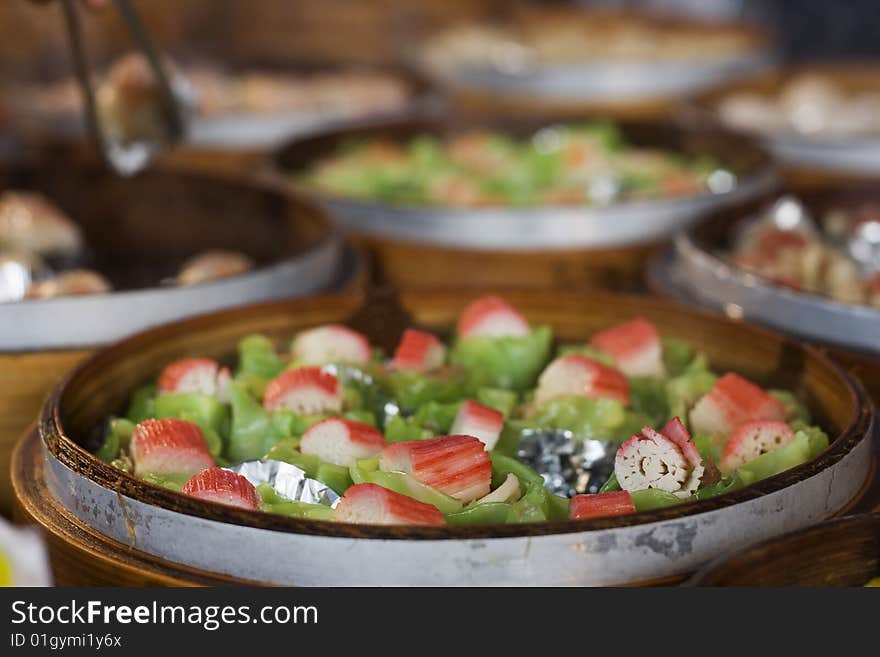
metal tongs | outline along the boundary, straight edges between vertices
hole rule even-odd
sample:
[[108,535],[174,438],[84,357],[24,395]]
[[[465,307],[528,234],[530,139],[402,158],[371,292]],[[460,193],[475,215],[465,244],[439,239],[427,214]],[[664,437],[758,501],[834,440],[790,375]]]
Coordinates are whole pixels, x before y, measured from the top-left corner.
[[131,175],[145,168],[159,152],[182,139],[186,129],[182,102],[177,93],[160,55],[138,13],[129,0],[111,0],[121,15],[134,43],[146,59],[158,84],[164,137],[163,141],[123,143],[109,137],[102,124],[98,109],[82,32],[81,18],[75,0],[61,0],[77,77],[83,93],[88,126],[104,159],[111,168],[121,175]]

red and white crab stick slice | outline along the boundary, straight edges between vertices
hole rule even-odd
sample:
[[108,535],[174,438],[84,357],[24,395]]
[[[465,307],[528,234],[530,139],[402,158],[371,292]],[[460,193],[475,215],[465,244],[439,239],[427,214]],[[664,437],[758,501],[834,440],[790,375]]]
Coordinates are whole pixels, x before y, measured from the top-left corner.
[[388,525],[413,525],[442,526],[446,524],[445,519],[441,512],[433,505],[427,504],[372,483],[360,483],[348,488],[336,507],[334,516],[336,521],[363,524]]
[[213,360],[204,358],[188,358],[173,362],[164,368],[159,378],[158,387],[159,393],[191,393],[212,396],[224,401],[228,398],[228,390],[230,379],[230,370]]
[[523,337],[529,334],[530,326],[526,319],[509,303],[497,296],[487,296],[478,299],[469,304],[461,314],[457,327],[457,333],[461,338],[476,337]]
[[504,425],[504,415],[495,409],[467,399],[460,406],[449,433],[455,435],[465,435],[477,437],[483,442],[487,451],[492,450],[498,441]]
[[656,488],[683,498],[689,497],[698,487],[704,472],[702,459],[684,427],[678,418],[674,418],[659,432],[647,426],[620,446],[615,457],[615,474],[622,490],[633,491]]
[[137,425],[132,435],[130,446],[130,452],[136,475],[140,476],[147,473],[191,475],[213,466],[215,462],[208,449],[202,430],[195,424],[185,420],[168,418],[164,419],[149,419]]
[[446,353],[446,347],[437,337],[429,333],[412,329],[406,329],[395,351],[392,362],[392,368],[399,371],[426,372],[442,367],[445,363]]
[[625,405],[629,404],[629,384],[626,378],[620,371],[580,354],[567,354],[557,358],[548,365],[539,377],[538,385],[535,395],[535,402],[541,404],[553,398],[565,396],[581,396],[595,399],[600,398],[614,399]]
[[639,318],[597,333],[591,337],[589,345],[613,357],[618,368],[628,377],[654,377],[663,376],[665,372],[660,336],[653,324],[644,319]]
[[757,385],[734,373],[727,373],[718,380],[710,391],[699,400],[690,412],[690,425],[695,434],[727,435],[736,427],[750,420],[775,420],[782,421],[786,419],[785,408],[780,400],[766,392]]
[[384,448],[380,457],[379,468],[383,471],[403,472],[412,476],[417,480],[463,502],[469,502],[485,496],[491,491],[491,462],[483,444],[479,439],[472,436],[453,435],[420,440],[393,443]]
[[569,504],[569,519],[583,519],[614,516],[635,513],[636,508],[629,492],[625,491],[614,491],[605,493],[593,494],[580,494],[572,497]]
[[310,365],[322,365],[330,363],[342,363],[354,365],[367,365],[371,359],[371,350],[369,340],[362,334],[339,324],[328,324],[298,333],[291,346],[291,352],[295,361]]
[[217,467],[212,467],[198,473],[188,480],[181,490],[183,494],[203,500],[214,502],[244,509],[255,510],[259,509],[261,499],[255,487],[244,477],[234,472]]
[[726,441],[719,464],[719,468],[723,473],[727,473],[764,454],[785,447],[793,440],[794,432],[790,426],[784,422],[772,420],[758,420],[747,422],[737,427]]
[[336,377],[316,367],[304,367],[285,371],[267,384],[262,405],[268,410],[273,411],[284,409],[300,414],[339,413],[342,409],[342,386]]
[[321,460],[338,465],[350,467],[358,460],[378,455],[387,444],[383,436],[374,426],[341,418],[329,418],[315,424],[303,433],[300,447],[302,454],[312,454],[318,456]]

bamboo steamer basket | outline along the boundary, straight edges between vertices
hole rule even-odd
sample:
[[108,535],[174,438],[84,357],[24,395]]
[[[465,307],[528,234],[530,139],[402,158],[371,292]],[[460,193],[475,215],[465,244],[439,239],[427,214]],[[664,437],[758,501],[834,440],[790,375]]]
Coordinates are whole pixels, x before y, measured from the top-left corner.
[[[567,30],[580,23],[603,25],[607,32],[622,31],[621,41],[632,37],[629,31],[634,24],[657,30],[659,34],[679,29],[698,30],[701,35],[740,40],[741,50],[719,58],[704,49],[689,56],[665,59],[628,57],[587,59],[562,63],[520,62],[512,68],[505,61],[494,65],[442,65],[428,53],[437,28],[428,28],[408,57],[418,71],[446,93],[458,111],[478,114],[489,113],[526,117],[548,112],[572,116],[585,112],[609,113],[632,119],[667,117],[674,114],[680,106],[681,98],[730,81],[752,76],[771,67],[778,60],[770,36],[759,25],[732,21],[708,21],[693,17],[668,15],[660,12],[552,7],[515,11],[502,24],[529,32],[562,26]],[[474,25],[471,21],[463,26],[469,29]]]
[[[30,163],[22,161],[0,165],[0,188],[30,189],[45,193],[82,227],[89,250],[86,262],[107,274],[118,291],[111,294],[0,304],[0,513],[10,513],[12,497],[9,479],[9,458],[15,441],[38,414],[41,402],[60,376],[95,348],[150,325],[197,313],[254,301],[288,297],[362,284],[365,273],[360,255],[345,245],[319,209],[291,194],[262,185],[165,168],[130,179],[119,179],[96,166],[86,155],[83,161],[72,155]],[[158,284],[173,274],[184,258],[210,248],[225,248],[245,252],[255,260],[258,268],[246,274],[190,288]]]
[[880,576],[880,512],[835,519],[795,532],[754,545],[719,559],[699,571],[688,583],[695,586],[800,587],[859,587]]
[[[826,137],[810,137],[791,132],[766,133],[757,129],[745,129],[766,148],[780,163],[787,179],[801,186],[827,186],[851,181],[855,178],[875,178],[880,172],[880,135]],[[684,111],[691,121],[725,122],[719,115],[718,106],[732,95],[745,92],[761,95],[775,95],[796,77],[805,75],[827,80],[843,94],[866,93],[876,94],[880,88],[880,65],[865,61],[815,63],[775,68],[743,79],[719,85],[696,96],[688,102]]]
[[636,145],[659,147],[686,153],[712,156],[737,176],[738,184],[729,193],[706,193],[685,197],[620,203],[605,207],[465,208],[413,207],[358,200],[317,192],[291,178],[347,141],[382,136],[400,141],[419,134],[442,136],[483,128],[522,136],[563,119],[555,116],[528,120],[508,120],[497,117],[421,117],[398,121],[369,122],[339,129],[323,131],[290,142],[275,155],[267,175],[311,197],[326,209],[339,228],[373,255],[379,279],[399,288],[450,286],[476,287],[490,285],[562,289],[602,288],[626,292],[641,289],[644,263],[672,234],[709,209],[747,202],[770,193],[778,182],[773,164],[762,150],[743,137],[715,129],[693,130],[671,121],[626,121],[618,123],[627,139]]
[[[362,295],[331,296],[259,305],[206,315],[149,330],[96,354],[64,379],[44,406],[39,435],[32,433],[20,443],[13,468],[20,519],[39,522],[48,534],[60,580],[81,583],[180,583],[257,582],[311,585],[393,584],[494,585],[586,585],[673,582],[731,548],[804,526],[845,511],[861,500],[872,480],[874,467],[870,437],[872,408],[857,384],[817,351],[770,332],[648,298],[544,291],[504,292],[531,321],[551,323],[561,341],[579,340],[596,330],[639,314],[656,323],[663,334],[685,338],[707,353],[715,368],[735,370],[764,384],[789,387],[801,393],[833,439],[830,448],[814,461],[730,494],[710,500],[623,517],[554,523],[438,528],[361,526],[311,521],[230,509],[188,498],[132,478],[95,459],[82,447],[96,422],[118,409],[136,385],[155,376],[162,364],[187,354],[229,358],[239,337],[257,330],[278,338],[318,323],[349,321],[382,346],[393,344],[408,323],[447,332],[474,291],[420,291],[401,293],[399,306],[392,295],[373,299],[365,306]],[[70,564],[83,555],[101,555],[95,569],[71,571]],[[259,560],[240,558],[244,554],[263,554]]]
[[[875,401],[880,400],[880,309],[836,302],[817,296],[785,289],[745,277],[734,268],[727,267],[715,254],[728,248],[738,227],[760,209],[752,206],[708,213],[700,222],[677,237],[674,249],[655,257],[647,268],[647,285],[656,293],[674,298],[691,305],[698,305],[722,312],[735,319],[759,323],[811,341],[825,350],[862,381]],[[802,201],[817,219],[832,208],[854,208],[880,200],[875,183],[851,179],[844,183],[820,186],[790,183],[787,190]]]

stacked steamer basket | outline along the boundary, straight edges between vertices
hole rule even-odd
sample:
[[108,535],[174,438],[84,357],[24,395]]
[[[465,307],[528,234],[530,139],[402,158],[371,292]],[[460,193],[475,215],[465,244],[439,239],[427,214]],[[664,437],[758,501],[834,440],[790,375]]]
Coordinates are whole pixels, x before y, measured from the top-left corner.
[[[681,301],[721,311],[733,318],[757,322],[806,339],[823,346],[865,384],[875,399],[880,399],[880,309],[862,302],[849,303],[775,283],[731,264],[730,254],[743,228],[761,216],[767,217],[773,212],[772,205],[752,206],[720,212],[709,213],[702,222],[679,235],[670,251],[655,258],[648,268],[648,283],[655,292],[676,298]],[[799,199],[810,215],[819,220],[835,211],[855,211],[869,207],[879,199],[875,185],[853,183],[823,188],[794,185],[789,188],[792,199]]]
[[880,172],[880,67],[874,63],[856,62],[819,63],[779,68],[727,84],[719,85],[695,97],[691,107],[695,112],[693,119],[701,118],[717,121],[731,128],[751,133],[784,165],[787,178],[799,185],[822,186],[863,178],[870,179]]
[[507,19],[496,23],[460,24],[442,30],[432,29],[413,50],[412,57],[421,72],[446,91],[461,110],[478,113],[488,112],[532,116],[537,112],[578,114],[584,111],[609,112],[629,118],[655,116],[674,111],[683,96],[769,68],[776,59],[768,34],[756,26],[738,22],[710,21],[651,12],[594,10],[559,8],[531,8],[514,11]]
[[[186,102],[189,116],[185,148],[178,148],[165,156],[172,164],[200,170],[250,171],[266,149],[274,148],[293,136],[307,133],[315,128],[362,119],[400,118],[416,111],[431,111],[440,105],[441,99],[418,74],[391,67],[344,66],[340,64],[281,60],[251,63],[246,60],[231,64],[226,57],[221,65],[207,57],[190,62],[184,58],[175,64],[177,86]],[[7,92],[17,128],[38,143],[79,140],[83,137],[84,124],[79,90],[73,78],[56,77],[53,81],[35,83]],[[134,55],[124,55],[111,63],[105,76],[116,67],[129,63]]]
[[[309,294],[352,285],[358,278],[359,258],[345,247],[320,210],[296,197],[257,184],[228,180],[163,168],[121,180],[97,165],[89,155],[64,151],[34,160],[20,158],[0,165],[0,186],[4,190],[26,190],[42,194],[78,223],[85,247],[70,264],[97,269],[109,279],[115,291],[110,293],[0,303],[0,511],[11,511],[8,463],[14,442],[35,418],[45,395],[58,378],[91,350],[140,329],[188,315],[249,302]],[[193,255],[216,249],[241,252],[255,263],[252,269],[242,274],[191,286],[175,285],[173,279],[182,263]]]
[[761,543],[716,560],[697,573],[688,583],[695,586],[792,587],[859,587],[880,585],[880,514],[875,513],[835,519]]
[[265,514],[206,503],[138,480],[95,458],[87,449],[94,426],[119,410],[136,386],[154,378],[164,364],[194,353],[229,363],[239,338],[256,331],[283,340],[302,328],[351,321],[377,345],[394,344],[409,323],[446,335],[463,309],[479,292],[422,291],[401,294],[399,304],[352,295],[277,302],[206,315],[146,331],[103,350],[81,365],[58,386],[45,405],[39,429],[21,441],[12,464],[20,517],[38,522],[46,529],[58,583],[207,583],[252,582],[313,585],[392,584],[473,585],[593,585],[674,581],[732,548],[800,528],[845,511],[858,501],[873,470],[869,436],[872,408],[858,384],[817,351],[773,333],[657,300],[613,295],[538,291],[504,294],[533,323],[548,323],[560,341],[581,341],[594,332],[640,315],[656,325],[661,335],[685,339],[707,355],[714,367],[736,371],[759,383],[796,390],[831,437],[830,447],[816,459],[750,486],[706,500],[613,518],[505,525],[431,527],[354,525]]
[[[712,176],[703,190],[644,198],[621,198],[611,202],[555,201],[518,207],[506,201],[466,206],[444,203],[443,196],[433,203],[365,199],[315,188],[303,181],[303,175],[349,145],[379,140],[398,145],[412,144],[420,135],[439,142],[473,134],[495,133],[522,143],[536,142],[561,127],[610,123],[601,116],[583,115],[577,119],[561,120],[557,117],[515,120],[499,118],[417,118],[401,121],[377,122],[325,131],[292,141],[274,157],[275,176],[320,203],[343,231],[372,252],[380,279],[399,287],[504,285],[564,289],[588,287],[623,290],[639,289],[645,258],[674,233],[706,210],[759,197],[771,191],[776,183],[775,171],[765,153],[741,135],[714,129],[693,129],[668,121],[620,121],[612,124],[624,141],[637,147],[660,150],[695,159],[708,158],[718,163],[718,185],[712,188]],[[368,165],[363,166],[364,179],[374,173]]]

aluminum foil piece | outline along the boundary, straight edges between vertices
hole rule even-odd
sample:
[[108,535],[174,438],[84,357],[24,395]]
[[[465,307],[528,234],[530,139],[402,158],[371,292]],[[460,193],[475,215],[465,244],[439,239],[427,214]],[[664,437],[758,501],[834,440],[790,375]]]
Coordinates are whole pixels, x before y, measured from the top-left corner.
[[257,460],[245,462],[226,468],[243,476],[255,486],[262,484],[268,484],[280,495],[290,500],[329,506],[333,508],[338,504],[340,497],[337,493],[320,481],[309,478],[301,468],[285,462],[273,460]]
[[394,417],[400,414],[401,410],[394,400],[389,397],[372,375],[358,368],[340,364],[323,365],[322,370],[337,377],[341,384],[356,387],[365,392],[368,396],[367,405],[379,423],[380,427],[384,427]]
[[578,440],[571,431],[540,429],[528,429],[521,433],[517,457],[538,472],[543,477],[545,486],[550,492],[569,497],[577,494],[598,492],[614,471],[614,464],[618,443],[591,439]]

